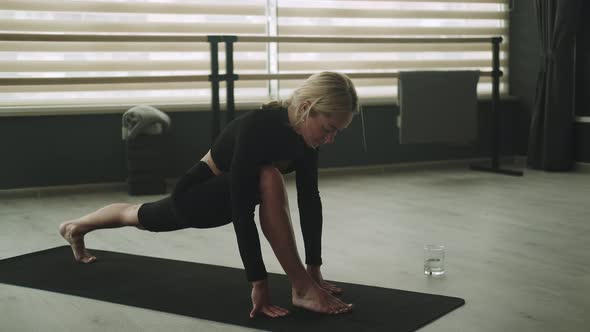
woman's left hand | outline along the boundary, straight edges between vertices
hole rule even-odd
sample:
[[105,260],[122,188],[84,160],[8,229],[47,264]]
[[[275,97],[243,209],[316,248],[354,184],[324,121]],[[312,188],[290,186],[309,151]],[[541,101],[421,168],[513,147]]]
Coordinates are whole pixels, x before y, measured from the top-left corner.
[[317,284],[323,289],[331,294],[336,295],[337,295],[341,294],[343,290],[335,285],[331,283],[324,281],[320,268],[320,266],[317,266],[307,265],[307,271],[308,273]]

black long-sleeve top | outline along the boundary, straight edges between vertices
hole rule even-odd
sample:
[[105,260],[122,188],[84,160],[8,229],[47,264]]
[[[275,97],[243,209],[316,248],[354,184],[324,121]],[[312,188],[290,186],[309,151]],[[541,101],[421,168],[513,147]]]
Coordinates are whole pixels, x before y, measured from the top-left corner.
[[233,223],[237,238],[240,253],[249,281],[264,280],[267,275],[262,257],[259,237],[254,220],[254,212],[259,196],[259,183],[261,166],[274,165],[283,173],[296,172],[296,185],[301,227],[303,235],[307,265],[321,265],[322,208],[318,188],[318,151],[306,145],[301,136],[297,134],[289,123],[287,110],[283,108],[273,110],[262,109],[250,112],[237,118],[227,125],[213,144],[211,151],[211,156],[219,169],[230,174]]

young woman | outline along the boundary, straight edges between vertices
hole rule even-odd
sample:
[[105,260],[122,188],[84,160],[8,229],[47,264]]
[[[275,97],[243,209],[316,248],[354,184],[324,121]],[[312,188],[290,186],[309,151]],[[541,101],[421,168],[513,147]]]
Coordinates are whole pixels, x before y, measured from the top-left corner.
[[[255,205],[259,205],[259,218],[263,232],[292,284],[292,304],[319,313],[338,314],[352,311],[352,304],[345,303],[333,295],[340,293],[341,289],[323,280],[321,269],[322,208],[318,188],[318,147],[323,144],[332,143],[336,135],[350,125],[354,113],[358,111],[358,98],[352,81],[345,75],[333,72],[322,72],[311,76],[286,100],[267,103],[260,109],[240,116],[227,125],[204,157],[184,175],[179,180],[172,193],[159,201],[141,204],[112,204],[80,218],[62,223],[59,228],[60,233],[71,245],[76,262],[91,263],[97,259],[85,248],[84,237],[88,232],[98,229],[132,226],[153,232],[172,231],[190,227],[197,228],[217,227],[233,222],[239,249],[248,280],[252,283],[252,318],[259,312],[271,317],[282,317],[289,311],[271,304],[266,270],[262,259],[258,232],[254,220]],[[298,254],[290,218],[288,200],[282,173],[296,172],[297,197],[305,249],[305,268]]]

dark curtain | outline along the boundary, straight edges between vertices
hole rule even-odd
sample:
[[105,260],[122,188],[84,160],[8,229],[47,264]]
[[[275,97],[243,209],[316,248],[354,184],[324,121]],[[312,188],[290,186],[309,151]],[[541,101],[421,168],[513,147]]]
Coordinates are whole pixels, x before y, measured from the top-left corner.
[[574,138],[573,97],[575,36],[581,11],[582,0],[535,0],[535,4],[541,48],[540,70],[538,75],[534,107],[531,122],[527,161],[528,167],[550,171],[566,171],[572,169],[574,156]]

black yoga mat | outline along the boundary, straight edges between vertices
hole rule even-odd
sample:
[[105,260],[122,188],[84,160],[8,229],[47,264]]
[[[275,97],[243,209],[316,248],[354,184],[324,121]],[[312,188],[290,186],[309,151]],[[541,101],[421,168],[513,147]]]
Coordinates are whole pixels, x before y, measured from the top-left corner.
[[242,269],[233,268],[90,249],[99,259],[91,264],[75,264],[70,247],[63,246],[11,258],[0,260],[0,283],[22,286],[176,314],[258,329],[276,331],[413,331],[466,303],[463,299],[457,298],[347,283],[334,282],[344,289],[343,300],[355,305],[352,313],[333,316],[317,314],[293,307],[290,302],[290,288],[286,275],[268,274],[274,304],[288,308],[292,312],[288,316],[276,319],[260,316],[250,320],[249,313],[251,308],[249,284]]

